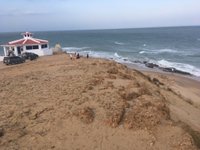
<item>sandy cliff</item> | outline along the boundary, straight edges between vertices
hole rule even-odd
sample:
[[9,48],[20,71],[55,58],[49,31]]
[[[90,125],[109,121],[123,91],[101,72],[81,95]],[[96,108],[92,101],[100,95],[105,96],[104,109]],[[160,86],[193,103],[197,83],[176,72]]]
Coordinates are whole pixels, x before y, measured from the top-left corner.
[[[136,70],[132,70],[123,65],[110,61],[99,59],[89,59],[83,58],[76,60],[72,60],[65,54],[60,55],[43,57],[37,60],[14,66],[0,66],[0,149],[85,149],[162,149],[186,149],[198,149],[194,143],[198,144],[198,133],[194,131],[200,131],[200,111],[199,107],[198,96],[193,93],[196,97],[195,101],[191,100],[186,96],[176,89],[180,88],[173,78],[164,77],[156,74],[150,74],[146,75]],[[198,91],[199,85],[194,90]]]

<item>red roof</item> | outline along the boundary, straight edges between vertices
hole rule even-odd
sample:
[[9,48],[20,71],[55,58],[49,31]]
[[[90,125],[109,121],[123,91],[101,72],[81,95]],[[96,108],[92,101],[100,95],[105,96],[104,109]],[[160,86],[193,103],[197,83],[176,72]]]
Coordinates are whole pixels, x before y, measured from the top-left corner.
[[7,42],[9,43],[5,45],[27,45],[42,44],[46,44],[49,42],[45,40],[36,39],[32,38],[30,39],[21,39],[9,42]]
[[23,37],[25,38],[13,41],[7,43],[6,45],[14,45],[12,46],[17,45],[33,45],[44,44],[48,44],[48,41],[46,40],[39,39],[33,38],[31,33],[28,32],[21,34],[25,36]]

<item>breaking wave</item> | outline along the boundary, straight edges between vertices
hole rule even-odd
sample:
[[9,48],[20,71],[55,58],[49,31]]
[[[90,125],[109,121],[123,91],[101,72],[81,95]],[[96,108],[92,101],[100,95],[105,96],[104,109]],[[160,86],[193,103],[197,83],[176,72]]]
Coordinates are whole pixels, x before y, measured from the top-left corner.
[[194,66],[187,64],[174,62],[170,62],[166,60],[163,59],[158,61],[158,65],[162,67],[172,67],[182,71],[190,73],[198,77],[200,77],[200,69]]
[[147,51],[140,51],[139,54],[142,54],[146,52]]
[[115,55],[114,56],[118,58],[121,58],[121,56],[119,56],[117,52],[113,54]]
[[120,55],[116,52],[112,52],[98,51],[94,51],[90,49],[92,48],[86,47],[80,47],[82,48],[74,47],[66,47],[62,49],[66,50],[67,53],[73,53],[78,52],[80,55],[85,56],[86,56],[88,53],[90,57],[98,58],[102,58],[106,59],[115,60],[116,62],[123,63],[131,63],[131,61],[126,57],[124,57]]
[[154,54],[167,53],[179,53],[181,52],[176,50],[170,49],[160,49],[158,50],[150,50],[140,51],[139,54],[145,54],[143,53],[150,54]]
[[[145,59],[140,60],[136,58],[135,59],[135,60],[129,58],[122,55],[120,55],[120,52],[106,51],[100,51],[92,50],[91,48],[87,47],[64,47],[66,48],[62,48],[68,53],[73,53],[78,52],[80,55],[85,56],[86,56],[88,53],[90,57],[98,58],[102,58],[117,61],[115,62],[130,64],[136,64],[137,61],[142,63],[144,60]],[[190,73],[198,77],[200,77],[200,69],[194,66],[187,64],[168,61],[164,59],[156,61],[157,60],[149,60],[147,59],[148,62],[151,62],[156,64],[160,66],[161,67],[172,67],[182,71]],[[162,52],[176,52],[175,50],[167,49],[163,49]],[[147,51],[141,51],[138,53],[142,54],[146,52]]]
[[124,45],[125,43],[115,41],[114,43],[117,45]]
[[73,51],[74,52],[83,50],[88,49],[90,48],[88,47],[63,47],[62,49],[66,51]]

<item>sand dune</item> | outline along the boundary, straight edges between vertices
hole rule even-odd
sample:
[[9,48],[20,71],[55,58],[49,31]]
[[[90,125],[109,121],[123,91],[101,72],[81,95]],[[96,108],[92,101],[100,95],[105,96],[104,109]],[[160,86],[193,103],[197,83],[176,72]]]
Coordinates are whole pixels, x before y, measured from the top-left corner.
[[[177,82],[184,79],[175,77],[180,80],[177,80],[173,77],[152,73],[142,73],[136,70],[130,69],[123,65],[111,61],[99,59],[89,59],[83,58],[76,60],[72,60],[65,54],[52,56],[42,57],[37,60],[14,66],[0,66],[0,149],[86,149],[152,149],[186,149],[198,149],[198,142],[200,127],[200,113],[198,95],[199,85],[197,82],[195,86],[189,85],[194,88],[186,94],[180,93],[187,89],[187,81],[184,77],[185,85],[181,86]],[[190,94],[192,99],[188,96]]]

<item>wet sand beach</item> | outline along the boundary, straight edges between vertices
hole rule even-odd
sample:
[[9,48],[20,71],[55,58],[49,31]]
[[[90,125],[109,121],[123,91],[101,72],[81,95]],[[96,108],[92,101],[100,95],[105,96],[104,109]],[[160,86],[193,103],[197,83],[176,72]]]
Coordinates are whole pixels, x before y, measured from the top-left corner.
[[65,54],[41,57],[35,61],[28,61],[23,64],[10,66],[0,65],[0,149],[6,150],[17,149],[23,150],[28,149],[56,149],[61,150],[93,149],[102,150],[121,149],[152,150],[156,149],[169,150],[179,150],[198,149],[200,136],[200,82],[177,75],[143,71],[143,72],[129,68],[124,65],[109,60],[89,58],[83,58],[71,60],[69,55]]

